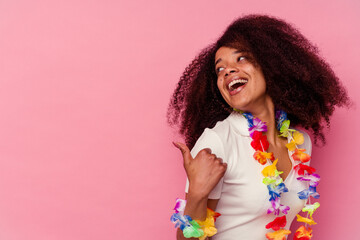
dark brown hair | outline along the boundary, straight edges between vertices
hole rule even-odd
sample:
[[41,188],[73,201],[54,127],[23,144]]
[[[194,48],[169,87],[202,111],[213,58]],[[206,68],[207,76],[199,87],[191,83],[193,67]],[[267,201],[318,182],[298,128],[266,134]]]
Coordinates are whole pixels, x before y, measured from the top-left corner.
[[239,18],[232,23],[218,40],[201,51],[184,71],[169,104],[167,115],[168,121],[171,126],[177,125],[181,134],[185,137],[186,143],[191,149],[205,128],[212,128],[217,122],[226,118],[232,110],[222,97],[217,87],[217,78],[214,66],[214,60],[216,51],[223,46],[251,51],[256,63],[260,65],[266,80],[267,92],[272,99],[276,108],[286,111],[291,122],[292,126],[299,126],[312,131],[316,143],[319,138],[325,144],[325,137],[323,131],[324,126],[330,126],[330,117],[333,113],[336,106],[349,106],[350,102],[346,91],[329,65],[324,59],[320,57],[318,49],[295,28],[281,19],[264,15],[251,14]]

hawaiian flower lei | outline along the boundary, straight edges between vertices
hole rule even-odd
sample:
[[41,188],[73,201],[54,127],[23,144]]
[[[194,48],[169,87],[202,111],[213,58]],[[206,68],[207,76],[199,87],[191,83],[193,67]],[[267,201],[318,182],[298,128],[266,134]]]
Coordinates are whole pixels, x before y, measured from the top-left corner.
[[[255,151],[253,158],[263,165],[270,160],[274,162],[262,170],[263,177],[263,182],[267,187],[269,191],[271,206],[267,211],[268,215],[272,213],[277,216],[274,220],[265,226],[268,229],[272,228],[275,232],[265,234],[268,240],[283,240],[292,232],[284,228],[286,224],[286,215],[290,208],[281,204],[280,201],[281,193],[288,191],[280,176],[283,172],[277,170],[276,166],[278,159],[275,160],[273,153],[266,152],[269,146],[266,135],[262,134],[268,130],[266,124],[259,119],[253,117],[251,113],[245,113],[240,111],[248,122],[250,136],[252,139],[251,145]],[[298,145],[304,144],[304,139],[303,134],[293,129],[289,128],[291,122],[287,118],[287,114],[283,111],[276,111],[277,128],[281,134],[278,136],[286,137],[290,137],[291,141],[286,146],[289,151],[293,152],[292,158],[299,163],[293,167],[300,177],[296,180],[308,182],[308,188],[298,192],[298,197],[303,200],[307,199],[305,206],[301,211],[307,212],[307,216],[303,217],[297,214],[297,221],[305,223],[305,225],[298,228],[294,236],[294,240],[307,240],[312,238],[312,228],[306,226],[316,224],[312,217],[313,213],[321,204],[317,202],[311,205],[310,196],[317,199],[321,196],[315,191],[321,177],[315,173],[315,169],[303,164],[309,161],[311,157],[305,153],[305,149],[298,148]],[[279,217],[280,212],[285,215]]]
[[199,238],[199,240],[204,240],[208,237],[214,236],[217,232],[215,225],[216,218],[220,216],[221,214],[214,211],[207,207],[207,218],[203,221],[198,220],[194,220],[188,215],[184,215],[184,212],[186,204],[186,200],[181,199],[177,198],[176,203],[174,208],[175,212],[171,217],[170,220],[175,224],[175,228],[180,228],[183,232],[184,238]]

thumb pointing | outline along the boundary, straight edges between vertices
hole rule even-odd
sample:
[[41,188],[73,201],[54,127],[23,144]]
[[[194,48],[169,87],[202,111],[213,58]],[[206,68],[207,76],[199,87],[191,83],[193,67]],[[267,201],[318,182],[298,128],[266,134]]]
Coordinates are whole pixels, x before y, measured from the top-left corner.
[[190,151],[189,149],[185,144],[177,142],[173,142],[174,146],[181,150],[184,160],[184,162],[187,162],[191,160],[192,158],[191,153],[190,155]]

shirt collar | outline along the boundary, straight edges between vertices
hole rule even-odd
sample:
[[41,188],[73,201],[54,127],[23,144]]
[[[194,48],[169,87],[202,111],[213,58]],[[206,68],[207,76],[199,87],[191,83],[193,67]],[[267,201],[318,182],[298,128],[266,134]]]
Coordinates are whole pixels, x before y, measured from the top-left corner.
[[234,111],[229,115],[228,119],[230,123],[230,124],[237,133],[244,136],[250,136],[248,128],[248,121],[241,113]]
[[[248,128],[249,128],[247,119],[240,113],[235,111],[233,111],[228,117],[230,124],[237,133],[243,136],[245,136],[249,137],[250,135]],[[289,136],[287,137],[288,143],[291,141],[291,136]],[[294,130],[298,131],[297,129],[293,128]]]

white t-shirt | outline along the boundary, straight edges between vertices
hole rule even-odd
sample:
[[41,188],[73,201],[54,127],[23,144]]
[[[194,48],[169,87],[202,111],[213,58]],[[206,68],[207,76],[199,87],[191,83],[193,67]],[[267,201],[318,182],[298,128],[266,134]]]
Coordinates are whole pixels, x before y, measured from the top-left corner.
[[[273,214],[267,214],[267,210],[271,205],[267,186],[262,182],[263,178],[261,172],[264,167],[270,165],[272,161],[268,161],[265,165],[262,165],[253,158],[254,150],[250,144],[252,140],[248,131],[248,123],[245,117],[234,111],[224,120],[217,123],[212,129],[206,128],[191,151],[192,156],[195,157],[199,151],[205,148],[210,148],[215,155],[227,163],[227,169],[224,176],[210,194],[209,199],[219,199],[216,211],[222,214],[216,221],[218,233],[211,238],[214,240],[266,240],[265,233],[274,231],[264,226],[278,217]],[[287,215],[287,224],[284,228],[289,229],[292,221],[305,204],[305,200],[299,199],[297,193],[307,188],[306,183],[297,180],[298,175],[292,168],[284,182],[289,191],[281,194],[281,204],[291,207]],[[299,146],[299,148],[305,148],[307,154],[311,155],[311,140],[307,133],[303,132],[304,138],[304,144]],[[289,156],[294,167],[296,164],[291,156],[294,153],[289,151]],[[187,179],[186,188],[186,192],[188,191],[189,183]],[[307,161],[306,165],[310,165]]]

